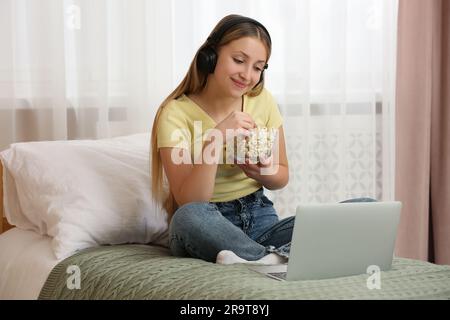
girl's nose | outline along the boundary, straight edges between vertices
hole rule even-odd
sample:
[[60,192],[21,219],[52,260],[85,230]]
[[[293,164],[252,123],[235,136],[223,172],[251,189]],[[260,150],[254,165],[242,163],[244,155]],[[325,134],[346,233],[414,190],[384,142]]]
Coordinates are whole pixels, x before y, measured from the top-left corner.
[[248,82],[251,78],[251,67],[248,67],[246,68],[240,72],[240,74],[241,78],[247,80]]

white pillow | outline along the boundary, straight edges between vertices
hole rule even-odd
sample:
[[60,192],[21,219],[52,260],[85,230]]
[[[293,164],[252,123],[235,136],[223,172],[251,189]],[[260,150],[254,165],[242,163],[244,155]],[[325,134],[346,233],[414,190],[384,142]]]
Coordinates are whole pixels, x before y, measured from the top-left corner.
[[5,214],[10,224],[53,237],[52,242],[53,251],[58,259],[64,258],[83,248],[107,244],[138,243],[153,243],[167,246],[167,221],[165,212],[152,200],[151,195],[149,168],[149,151],[150,135],[146,133],[116,138],[97,140],[83,140],[17,143],[0,153],[4,166]]

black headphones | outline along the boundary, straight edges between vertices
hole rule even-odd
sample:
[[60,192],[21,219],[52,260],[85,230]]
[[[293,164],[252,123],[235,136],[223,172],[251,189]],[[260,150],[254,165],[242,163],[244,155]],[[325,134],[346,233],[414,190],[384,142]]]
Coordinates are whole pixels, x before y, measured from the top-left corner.
[[[235,18],[231,19],[223,24],[223,26],[209,37],[208,38],[204,47],[199,50],[197,58],[197,69],[204,74],[213,73],[215,69],[217,61],[217,56],[216,47],[222,38],[225,33],[232,27],[239,24],[244,23],[251,23],[261,28],[266,34],[271,45],[271,38],[269,33],[265,27],[259,22],[251,18],[242,16],[238,16]],[[254,86],[257,86],[263,79],[264,70],[268,68],[268,64],[265,64],[258,83]]]

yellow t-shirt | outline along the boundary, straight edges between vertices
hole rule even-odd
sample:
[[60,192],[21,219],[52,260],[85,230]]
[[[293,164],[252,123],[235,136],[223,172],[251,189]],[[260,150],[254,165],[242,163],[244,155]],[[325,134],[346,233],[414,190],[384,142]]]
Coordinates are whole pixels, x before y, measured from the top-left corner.
[[[164,107],[161,113],[158,125],[157,136],[157,148],[166,147],[175,147],[187,149],[191,151],[191,159],[194,159],[194,143],[200,139],[206,130],[214,128],[217,124],[203,109],[185,95],[182,95],[177,99],[170,102]],[[233,200],[248,195],[262,187],[256,180],[247,177],[239,167],[235,165],[223,163],[218,165],[213,195],[210,202],[220,202]],[[282,118],[277,105],[269,91],[264,88],[260,95],[254,97],[244,96],[243,111],[250,114],[258,127],[279,128],[282,124]],[[201,127],[198,122],[194,131],[194,121],[200,121]],[[201,184],[201,180],[197,183]]]

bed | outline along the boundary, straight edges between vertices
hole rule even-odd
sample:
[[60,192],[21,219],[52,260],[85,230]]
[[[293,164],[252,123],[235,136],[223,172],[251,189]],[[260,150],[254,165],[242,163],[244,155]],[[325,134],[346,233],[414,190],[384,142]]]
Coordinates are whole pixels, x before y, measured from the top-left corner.
[[[149,188],[144,181],[148,178],[148,156],[147,135],[136,135],[128,137],[98,141],[74,142],[67,148],[67,142],[51,142],[11,146],[15,151],[2,156],[1,208],[5,208],[0,239],[0,299],[150,299],[193,300],[216,299],[220,300],[337,299],[450,299],[450,267],[421,261],[395,257],[391,270],[381,272],[379,289],[369,285],[372,277],[368,274],[324,280],[284,282],[275,280],[251,270],[245,265],[219,265],[191,258],[178,258],[171,256],[167,248],[167,224],[152,203],[142,204]],[[87,159],[93,159],[101,155],[101,167],[107,166],[122,179],[120,183],[111,180],[111,171],[102,172],[105,176],[95,177],[95,192],[82,183],[92,183],[91,176],[84,182],[82,177],[101,171],[98,166],[99,159],[93,160],[95,170],[81,171],[92,165]],[[133,195],[127,203],[126,189],[141,185],[146,191],[139,195],[139,190],[131,190]],[[100,195],[112,203],[107,208],[96,202]],[[49,166],[48,160],[61,164],[61,172],[56,165]],[[66,180],[77,187],[72,189],[62,181]],[[120,224],[132,233],[117,228]],[[28,172],[28,179],[22,180],[24,172]],[[64,154],[65,159],[56,159],[60,153]],[[72,169],[76,171],[74,176],[66,172]],[[115,193],[126,194],[121,199]],[[80,163],[83,169],[74,169]],[[114,212],[115,208],[121,206],[121,210]],[[101,222],[100,227],[96,221],[97,217]],[[130,213],[124,210],[131,206]],[[28,197],[21,197],[25,191]],[[126,168],[126,174],[120,174]]]

